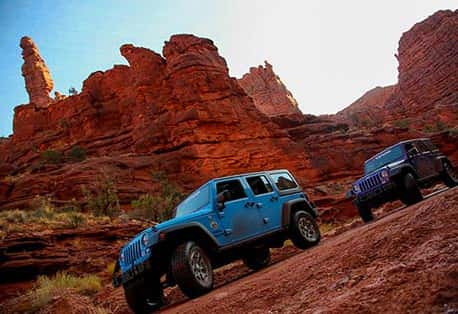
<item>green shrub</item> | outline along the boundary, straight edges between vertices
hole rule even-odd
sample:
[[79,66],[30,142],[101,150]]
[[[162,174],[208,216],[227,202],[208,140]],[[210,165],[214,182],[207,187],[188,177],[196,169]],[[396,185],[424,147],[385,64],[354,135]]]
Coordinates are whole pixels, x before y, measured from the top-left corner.
[[428,124],[423,127],[423,132],[428,133],[440,132],[445,130],[449,128],[448,125],[443,122],[439,120],[438,120],[433,124]]
[[44,228],[48,229],[59,228],[76,228],[87,223],[88,218],[86,214],[81,213],[79,208],[75,205],[70,205],[60,209],[56,209],[52,204],[50,199],[37,195],[31,203],[31,208],[28,210],[18,210],[20,209],[1,211],[0,214],[0,228],[9,233],[23,232],[23,231],[31,228],[33,223],[33,228]]
[[60,218],[65,222],[65,226],[71,228],[77,228],[81,226],[82,225],[86,224],[87,220],[85,215],[81,213],[77,212],[66,212],[59,215],[63,218]]
[[409,119],[402,119],[400,120],[394,121],[394,123],[393,123],[396,127],[403,128],[408,128],[410,124]]
[[152,174],[152,180],[159,183],[160,187],[160,191],[158,195],[145,194],[139,197],[140,198],[131,202],[133,210],[129,215],[134,218],[143,218],[157,222],[161,222],[169,219],[173,217],[174,211],[175,208],[184,197],[184,195],[176,184],[169,181],[164,173],[161,172]]
[[435,124],[435,130],[439,132],[448,129],[448,125],[445,123],[439,120],[437,120]]
[[86,158],[86,151],[82,148],[81,147],[76,145],[75,147],[74,145],[68,153],[68,159],[73,162],[80,162],[85,160]]
[[61,152],[52,150],[47,150],[42,152],[40,158],[42,163],[49,164],[58,164],[62,163],[63,159],[63,156]]
[[27,220],[27,214],[26,212],[21,210],[16,209],[14,210],[4,211],[0,212],[0,220],[4,220],[9,223],[25,223]]
[[457,127],[450,129],[449,132],[451,136],[458,136],[458,127]]
[[92,192],[87,189],[83,185],[82,190],[83,194],[85,197],[88,209],[93,212],[97,216],[103,216],[114,217],[120,213],[120,208],[119,199],[117,194],[117,190],[113,181],[110,178],[106,177],[104,179],[100,179],[95,187],[96,191]]
[[64,272],[60,272],[51,277],[43,276],[38,277],[37,281],[33,288],[24,295],[17,298],[20,299],[16,303],[12,312],[17,313],[33,313],[38,311],[55,298],[59,296],[65,290],[70,289],[82,295],[90,296],[101,290],[102,286],[100,278],[95,275],[87,275],[82,277],[78,277]]

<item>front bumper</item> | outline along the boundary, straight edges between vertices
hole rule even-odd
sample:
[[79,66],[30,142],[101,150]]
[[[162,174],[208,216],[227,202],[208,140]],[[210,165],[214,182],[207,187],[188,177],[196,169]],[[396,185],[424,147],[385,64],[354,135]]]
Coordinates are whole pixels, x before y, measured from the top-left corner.
[[361,203],[366,203],[370,208],[376,207],[387,202],[392,201],[398,198],[397,188],[396,184],[392,182],[389,182],[383,185],[378,186],[369,191],[363,193],[359,193],[356,198],[357,201]]
[[151,265],[148,261],[146,262],[135,265],[130,269],[124,272],[125,273],[120,273],[119,262],[116,263],[115,269],[112,276],[112,283],[114,287],[118,287],[133,279],[142,274],[151,270]]

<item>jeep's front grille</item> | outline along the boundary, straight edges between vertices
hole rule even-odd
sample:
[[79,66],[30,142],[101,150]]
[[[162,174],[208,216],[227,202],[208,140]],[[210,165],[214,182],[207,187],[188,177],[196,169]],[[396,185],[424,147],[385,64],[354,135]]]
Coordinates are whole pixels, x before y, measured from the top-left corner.
[[138,240],[128,245],[128,247],[124,249],[124,254],[125,264],[132,264],[135,260],[141,256],[141,245],[139,240]]
[[376,174],[371,176],[363,180],[359,183],[359,186],[362,192],[364,192],[370,190],[374,187],[382,184],[380,173],[378,173]]

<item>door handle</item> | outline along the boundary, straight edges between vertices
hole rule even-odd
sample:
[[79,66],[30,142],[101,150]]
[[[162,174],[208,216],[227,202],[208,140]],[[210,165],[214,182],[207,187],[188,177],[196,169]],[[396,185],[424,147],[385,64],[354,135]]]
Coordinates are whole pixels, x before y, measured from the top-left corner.
[[271,202],[279,200],[278,199],[278,197],[276,196],[272,196],[270,199]]
[[245,203],[244,207],[249,208],[247,207],[252,207],[256,204],[253,202],[249,202]]
[[263,207],[263,204],[261,203],[257,203],[255,204],[257,208],[259,208]]

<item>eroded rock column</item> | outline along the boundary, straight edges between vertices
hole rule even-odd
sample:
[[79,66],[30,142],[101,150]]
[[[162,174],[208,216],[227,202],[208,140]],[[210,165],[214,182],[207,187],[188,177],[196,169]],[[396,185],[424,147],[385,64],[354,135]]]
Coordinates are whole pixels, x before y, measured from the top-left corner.
[[37,108],[45,108],[53,101],[49,94],[53,87],[53,81],[50,73],[42,57],[41,56],[37,47],[30,37],[23,37],[20,42],[20,46],[22,49],[22,56],[24,60],[24,63],[22,67],[22,74],[25,80],[26,89],[29,95],[29,102]]

